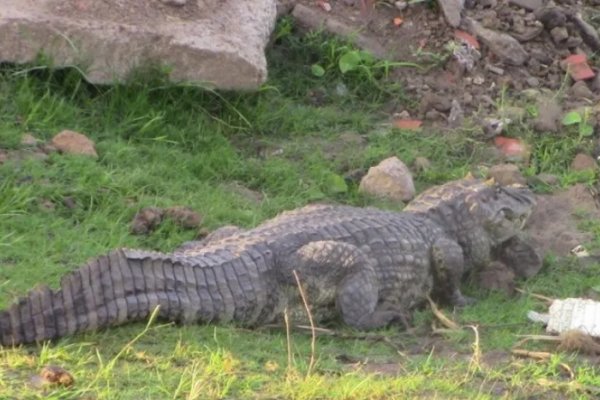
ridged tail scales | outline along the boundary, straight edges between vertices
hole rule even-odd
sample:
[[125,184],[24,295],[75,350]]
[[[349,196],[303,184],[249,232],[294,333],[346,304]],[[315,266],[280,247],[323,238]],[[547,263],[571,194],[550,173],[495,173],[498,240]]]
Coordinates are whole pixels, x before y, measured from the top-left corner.
[[[244,288],[236,282],[252,282],[254,292],[263,289],[255,268],[231,268],[234,260],[219,259],[218,255],[199,258],[192,264],[180,258],[153,252],[121,249],[95,259],[61,279],[60,289],[53,291],[46,286],[38,286],[6,310],[0,312],[0,344],[6,346],[45,341],[76,333],[117,325],[127,322],[145,319],[160,305],[159,317],[172,321],[189,323],[200,321],[220,320],[225,321],[233,319],[248,306],[253,306],[252,314],[260,313],[260,301],[247,304],[247,300],[253,293],[243,293]],[[236,275],[235,282],[228,282],[232,274]]]

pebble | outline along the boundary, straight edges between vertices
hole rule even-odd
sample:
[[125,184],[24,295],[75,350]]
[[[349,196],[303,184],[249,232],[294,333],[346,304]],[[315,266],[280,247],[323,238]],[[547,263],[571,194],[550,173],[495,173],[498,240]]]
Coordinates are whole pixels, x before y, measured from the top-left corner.
[[592,170],[596,170],[597,166],[596,160],[591,156],[587,154],[583,153],[578,153],[575,157],[572,162],[570,168],[575,171]]
[[570,87],[569,92],[570,95],[576,98],[582,98],[591,99],[594,97],[593,93],[584,81],[577,81]]
[[408,2],[406,1],[396,1],[394,4],[397,9],[401,11],[405,10],[408,6]]
[[530,87],[538,87],[540,84],[539,79],[538,79],[535,77],[528,77],[526,80],[527,85]]
[[505,164],[500,164],[492,166],[488,172],[488,177],[494,179],[498,183],[502,185],[521,184],[526,184],[526,180],[521,173],[519,169],[516,165],[507,163]]
[[554,28],[550,31],[550,33],[553,41],[556,45],[560,45],[566,43],[566,42],[569,38],[569,34],[566,28],[562,26],[558,26]]

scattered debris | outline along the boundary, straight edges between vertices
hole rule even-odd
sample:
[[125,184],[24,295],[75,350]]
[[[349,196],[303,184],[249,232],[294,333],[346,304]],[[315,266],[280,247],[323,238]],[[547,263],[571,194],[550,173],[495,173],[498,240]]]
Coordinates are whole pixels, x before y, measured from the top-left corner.
[[36,387],[42,387],[48,385],[55,385],[60,386],[69,387],[73,385],[75,381],[72,375],[65,369],[59,366],[53,365],[48,365],[43,367],[39,374],[32,377],[30,382]]
[[175,206],[164,209],[165,216],[173,219],[176,224],[186,229],[191,229],[199,227],[202,221],[202,216],[188,207],[180,206]]
[[194,229],[200,227],[202,220],[202,216],[188,207],[182,206],[174,206],[168,208],[150,207],[146,207],[137,212],[131,223],[131,232],[138,235],[147,234],[156,229],[166,218],[170,218],[177,225],[185,229]]
[[582,245],[578,245],[571,249],[570,253],[579,258],[586,258],[590,256],[590,254],[586,248]]
[[137,212],[131,224],[131,229],[132,233],[140,235],[149,233],[158,227],[162,220],[165,211],[160,208],[156,207],[146,207]]

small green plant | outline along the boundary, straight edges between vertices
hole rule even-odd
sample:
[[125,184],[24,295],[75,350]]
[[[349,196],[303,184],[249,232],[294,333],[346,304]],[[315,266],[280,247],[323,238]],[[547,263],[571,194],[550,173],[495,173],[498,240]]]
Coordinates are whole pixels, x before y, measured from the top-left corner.
[[577,125],[578,131],[580,137],[588,137],[593,135],[594,131],[593,126],[589,123],[589,119],[590,109],[587,107],[581,111],[577,111],[577,110],[569,112],[564,116],[562,120],[562,124],[566,126],[570,126]]

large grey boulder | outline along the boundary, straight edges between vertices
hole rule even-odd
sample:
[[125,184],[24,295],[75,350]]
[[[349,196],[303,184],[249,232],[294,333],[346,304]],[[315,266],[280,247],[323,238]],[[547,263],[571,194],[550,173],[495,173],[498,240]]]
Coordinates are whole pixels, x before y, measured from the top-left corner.
[[264,50],[276,20],[276,0],[68,0],[0,0],[0,61],[6,62],[25,63],[33,61],[40,53],[50,58],[55,66],[79,66],[91,83],[112,83],[123,80],[136,68],[158,63],[165,66],[170,73],[170,79],[176,82],[183,81],[201,82],[224,89],[254,89],[266,80],[267,68]]

